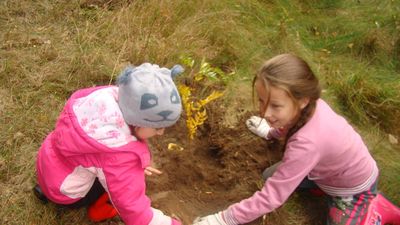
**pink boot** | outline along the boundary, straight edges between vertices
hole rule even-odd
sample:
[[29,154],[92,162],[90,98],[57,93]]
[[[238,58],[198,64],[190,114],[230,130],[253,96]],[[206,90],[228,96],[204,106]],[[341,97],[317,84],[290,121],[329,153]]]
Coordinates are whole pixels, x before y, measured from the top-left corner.
[[400,225],[400,208],[396,206],[387,199],[382,195],[378,193],[376,197],[372,200],[369,206],[367,214],[363,220],[362,225],[383,225],[385,224]]

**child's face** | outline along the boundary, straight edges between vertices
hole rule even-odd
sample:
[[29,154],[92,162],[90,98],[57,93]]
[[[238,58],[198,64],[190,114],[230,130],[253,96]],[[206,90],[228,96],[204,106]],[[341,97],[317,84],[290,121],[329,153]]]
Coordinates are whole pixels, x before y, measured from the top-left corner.
[[164,133],[165,128],[158,128],[140,127],[134,127],[133,129],[135,137],[141,140],[145,140],[154,136],[159,135],[163,135]]
[[267,92],[262,82],[262,81],[257,80],[255,84],[255,88],[259,99],[259,108],[261,116],[265,118],[271,127],[276,128],[290,129],[296,122],[300,113],[300,110],[306,106],[306,103],[303,107],[303,103],[296,104],[284,89],[272,86],[270,86],[270,97],[268,102],[268,97]]

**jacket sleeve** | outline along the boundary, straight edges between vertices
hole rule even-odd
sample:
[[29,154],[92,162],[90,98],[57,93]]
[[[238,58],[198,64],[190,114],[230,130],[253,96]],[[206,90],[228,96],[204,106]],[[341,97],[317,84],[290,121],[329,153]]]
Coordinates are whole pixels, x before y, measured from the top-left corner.
[[314,146],[310,141],[296,139],[298,140],[291,140],[286,147],[285,154],[280,165],[272,176],[267,179],[262,189],[254,194],[250,197],[230,206],[224,213],[224,215],[229,216],[228,221],[234,221],[230,224],[244,224],[252,221],[263,215],[268,213],[281,206],[288,198],[291,194],[317,163],[319,159],[319,155]]
[[273,138],[275,139],[279,139],[284,137],[285,136],[285,132],[283,130],[275,128],[271,128],[268,133],[266,139],[269,140]]
[[142,163],[141,157],[134,153],[128,152],[124,152],[120,153],[111,153],[105,155],[103,169],[108,191],[113,204],[119,213],[123,221],[128,225],[148,225],[153,217],[153,213],[150,206],[151,204],[150,200],[145,194],[146,187],[145,186],[144,167],[147,166]]

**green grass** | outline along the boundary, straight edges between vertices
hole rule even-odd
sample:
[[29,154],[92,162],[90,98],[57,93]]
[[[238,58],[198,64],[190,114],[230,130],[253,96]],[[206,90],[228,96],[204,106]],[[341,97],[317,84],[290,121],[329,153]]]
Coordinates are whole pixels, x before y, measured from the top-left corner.
[[[232,2],[227,0],[183,1],[122,1],[92,1],[88,0],[54,1],[2,0],[0,4],[0,123],[0,202],[3,207],[0,213],[0,224],[56,224],[59,219],[50,208],[42,207],[31,198],[30,189],[34,181],[34,158],[43,138],[53,127],[59,112],[72,91],[82,87],[111,83],[122,68],[128,63],[137,64],[147,61],[170,67],[176,63],[181,55],[189,55],[199,61],[203,58],[214,65],[227,71],[236,71],[236,77],[232,84],[249,81],[263,60],[282,52],[293,52],[305,58],[311,65],[324,85],[324,96],[360,130],[381,169],[380,189],[396,203],[400,204],[399,187],[400,157],[399,144],[389,144],[388,133],[400,138],[400,76],[400,4],[398,0],[369,1],[342,1],[325,0],[293,1],[281,0],[267,1],[245,0]],[[235,101],[235,97],[231,95],[226,101]],[[72,215],[79,222],[79,215]]]

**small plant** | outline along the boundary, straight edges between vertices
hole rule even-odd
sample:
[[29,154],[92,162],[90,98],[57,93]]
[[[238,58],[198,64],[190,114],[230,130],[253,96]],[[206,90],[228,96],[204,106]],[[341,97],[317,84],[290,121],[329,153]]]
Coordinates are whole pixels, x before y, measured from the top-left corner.
[[186,84],[177,85],[181,96],[186,117],[186,124],[188,131],[189,138],[193,140],[199,126],[201,126],[207,119],[207,112],[205,105],[223,96],[223,91],[213,90],[204,98],[197,93],[204,93],[205,87],[213,85],[207,85],[207,83],[217,83],[222,81],[225,85],[232,73],[227,74],[220,69],[212,66],[203,59],[198,67],[193,59],[189,57],[182,58],[182,63],[190,70]]

